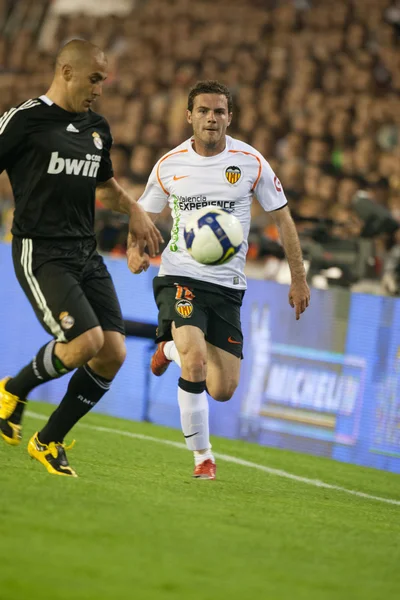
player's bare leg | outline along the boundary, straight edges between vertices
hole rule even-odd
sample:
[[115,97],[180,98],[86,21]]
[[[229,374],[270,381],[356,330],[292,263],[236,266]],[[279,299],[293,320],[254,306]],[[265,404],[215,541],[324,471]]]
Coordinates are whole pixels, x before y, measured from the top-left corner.
[[195,463],[194,478],[215,479],[215,461],[211,451],[211,445],[209,437],[209,409],[207,396],[205,391],[206,387],[207,363],[207,347],[203,332],[198,328],[190,325],[177,328],[172,324],[172,333],[176,347],[180,357],[182,368],[178,386],[178,400],[180,411],[182,428],[188,450],[193,451]]
[[241,359],[226,351],[211,344],[207,343],[207,390],[210,396],[217,401],[224,402],[230,400],[234,393],[239,383],[241,363]]
[[[208,343],[207,344],[207,375],[206,379],[207,385],[207,391],[215,400],[225,402],[231,398],[238,384],[240,371],[240,359],[227,352]],[[195,476],[209,478],[215,478],[215,461],[206,461],[196,467],[195,472]]]
[[104,344],[104,334],[101,327],[95,327],[84,333],[67,343],[57,343],[55,349],[55,354],[70,371],[85,364],[95,356],[100,351]]
[[[206,342],[207,357],[206,370],[206,388],[208,392],[215,400],[223,402],[229,400],[235,391],[239,382],[241,359],[229,353]],[[199,368],[199,365],[204,364],[203,344],[205,340],[202,332],[197,328],[189,326],[177,329],[173,326],[174,338],[178,343],[183,355],[180,358],[175,341],[168,343],[168,351],[165,350],[165,344],[159,346],[159,352],[163,352],[164,357],[162,361],[168,360],[168,362],[174,361],[182,367],[182,378],[200,379],[204,374],[204,368]],[[188,448],[194,450],[196,467],[194,476],[208,478],[211,472],[215,478],[215,459],[206,457],[211,447],[209,440],[203,444],[205,448],[194,449],[194,443],[200,441],[197,436],[187,437],[185,419],[185,411],[188,407],[189,402],[181,390],[180,395],[181,422]],[[201,353],[195,353],[190,349],[194,346],[201,349]],[[208,405],[204,418],[207,414],[207,433],[208,431]],[[178,354],[179,362],[174,357]],[[197,361],[197,367],[193,368]]]
[[89,367],[96,373],[102,377],[112,380],[116,375],[121,367],[126,357],[125,337],[120,333],[113,331],[103,332],[104,338],[104,344],[98,353],[90,360],[88,362]]

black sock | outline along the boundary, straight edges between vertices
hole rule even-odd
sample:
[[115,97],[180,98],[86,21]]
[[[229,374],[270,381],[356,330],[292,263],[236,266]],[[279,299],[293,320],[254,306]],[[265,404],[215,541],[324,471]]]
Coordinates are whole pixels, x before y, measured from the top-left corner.
[[62,376],[70,371],[54,353],[56,340],[52,340],[41,348],[31,362],[27,365],[14,377],[7,382],[5,387],[7,391],[23,399],[27,396],[32,389],[48,381],[58,378]]
[[70,380],[67,391],[60,404],[56,410],[51,415],[49,420],[42,430],[38,433],[39,441],[44,444],[49,444],[51,441],[56,442],[63,442],[65,436],[80,419],[92,409],[108,390],[112,381],[97,375],[87,364],[77,370]]
[[[30,363],[23,368],[18,374],[6,383],[5,388],[8,392],[17,396],[21,399],[25,399],[31,390],[48,381],[58,378],[62,376],[70,371],[54,353],[56,341],[52,340],[42,347]],[[19,423],[24,409],[26,405],[25,403],[18,403],[10,421]]]

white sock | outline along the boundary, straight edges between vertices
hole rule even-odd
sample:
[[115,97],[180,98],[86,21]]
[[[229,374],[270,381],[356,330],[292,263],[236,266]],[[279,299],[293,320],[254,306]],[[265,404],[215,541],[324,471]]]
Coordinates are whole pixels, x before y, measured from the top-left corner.
[[215,464],[215,460],[213,455],[211,451],[211,446],[210,444],[210,448],[206,450],[198,451],[194,451],[194,456],[195,466],[202,463],[203,462],[208,459],[212,460]]
[[167,359],[173,361],[178,364],[181,368],[181,360],[174,341],[169,341],[165,343],[163,350],[165,355]]
[[196,465],[204,461],[209,458],[214,462],[214,458],[211,452],[211,446],[209,438],[209,409],[207,397],[205,391],[199,394],[189,393],[178,387],[178,401],[180,409],[181,423],[186,442],[188,449],[193,451]]

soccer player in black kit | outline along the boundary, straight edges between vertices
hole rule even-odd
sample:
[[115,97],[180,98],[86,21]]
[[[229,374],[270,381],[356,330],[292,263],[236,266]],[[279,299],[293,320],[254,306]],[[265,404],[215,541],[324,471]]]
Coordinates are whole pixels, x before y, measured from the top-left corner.
[[31,362],[12,378],[7,377],[0,382],[0,434],[8,444],[17,445],[21,440],[21,421],[28,394],[33,388],[76,369],[70,380],[65,396],[44,427],[30,439],[27,451],[53,474],[76,476],[66,457],[64,439],[67,433],[106,393],[125,358],[124,326],[120,307],[113,283],[101,256],[97,253],[94,232],[95,194],[106,207],[129,215],[129,230],[135,243],[142,253],[146,245],[153,256],[158,252],[161,235],[141,207],[114,180],[110,152],[112,138],[107,121],[90,108],[100,94],[107,75],[107,61],[103,52],[91,43],[74,39],[62,48],[57,57],[54,79],[46,95],[29,100],[5,113],[0,120],[0,172],[6,169],[12,185],[15,201],[12,252],[16,276],[42,325],[54,338],[39,350]]

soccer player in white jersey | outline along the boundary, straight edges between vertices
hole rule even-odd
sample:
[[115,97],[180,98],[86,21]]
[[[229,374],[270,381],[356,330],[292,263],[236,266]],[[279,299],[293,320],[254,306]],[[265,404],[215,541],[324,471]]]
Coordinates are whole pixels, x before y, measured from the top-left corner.
[[[154,293],[159,312],[157,347],[150,366],[155,375],[162,375],[172,360],[182,366],[178,387],[178,398],[183,432],[188,449],[194,452],[195,467],[194,478],[215,479],[216,468],[209,438],[208,402],[206,392],[215,400],[224,402],[231,398],[239,382],[243,338],[240,319],[240,309],[246,286],[244,271],[253,195],[272,217],[278,228],[291,273],[289,300],[298,320],[309,304],[310,293],[306,280],[299,240],[281,184],[264,157],[249,145],[225,135],[232,118],[232,99],[228,88],[216,81],[201,81],[189,92],[187,118],[193,129],[193,136],[162,157],[153,168],[145,190],[139,202],[154,221],[168,203],[174,220],[170,241],[162,255],[160,271],[154,282]],[[228,263],[220,266],[208,266],[197,263],[186,250],[183,233],[185,222],[192,212],[205,206],[217,206],[232,212],[241,221],[245,240],[239,253]],[[132,273],[140,273],[149,267],[148,255],[140,256],[136,248],[128,251],[128,263]]]

